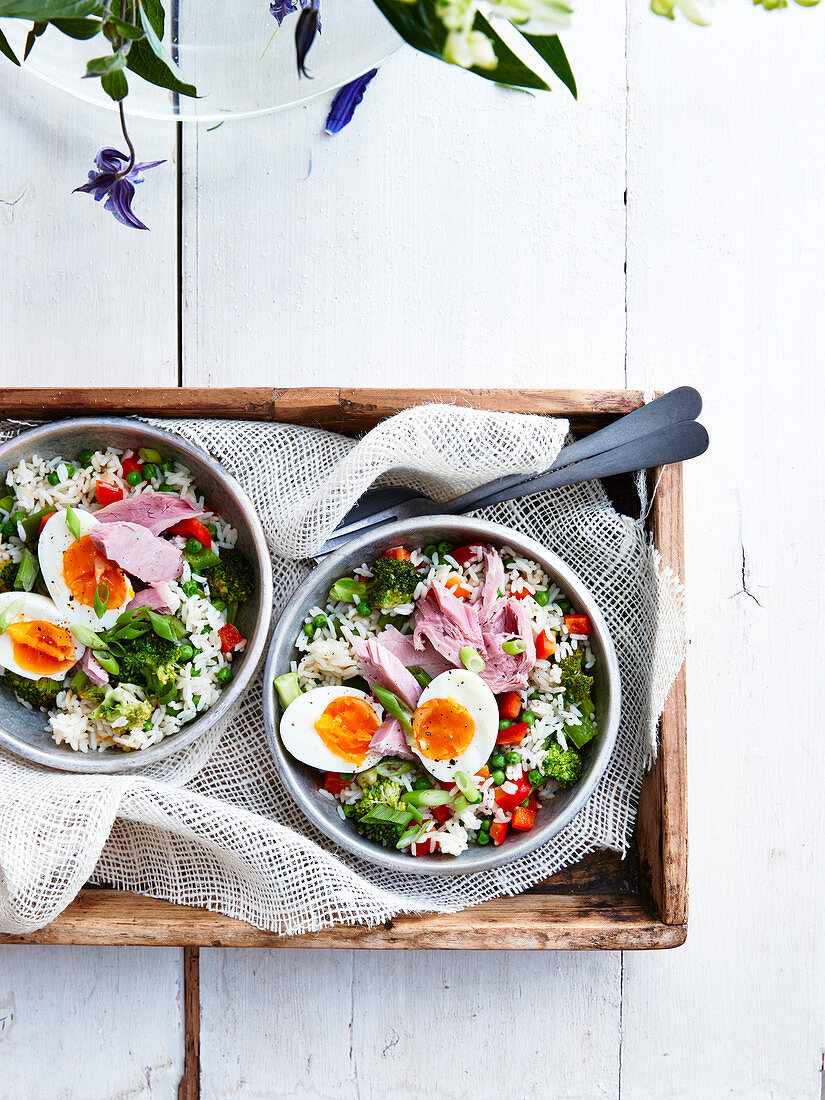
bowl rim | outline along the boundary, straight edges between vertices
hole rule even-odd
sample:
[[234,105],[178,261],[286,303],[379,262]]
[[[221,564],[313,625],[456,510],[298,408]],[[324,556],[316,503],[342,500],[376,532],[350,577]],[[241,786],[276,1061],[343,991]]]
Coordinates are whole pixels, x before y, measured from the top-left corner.
[[587,776],[561,814],[541,831],[520,834],[518,843],[492,848],[472,847],[458,856],[430,855],[411,859],[407,854],[375,844],[362,837],[337,816],[328,819],[318,812],[316,802],[297,782],[295,764],[280,742],[274,684],[276,660],[281,660],[279,650],[286,645],[285,626],[303,602],[303,593],[314,575],[314,570],[301,583],[281,612],[270,642],[264,671],[263,700],[264,729],[269,747],[288,792],[312,825],[328,839],[350,853],[383,869],[411,875],[459,875],[477,873],[495,868],[526,855],[559,834],[582,809],[595,791],[604,774],[615,747],[621,716],[621,675],[612,638],[597,603],[578,575],[555,553],[531,537],[502,524],[466,516],[434,515],[398,521],[360,536],[323,560],[324,566],[333,566],[372,544],[378,536],[392,546],[394,540],[406,537],[419,526],[456,528],[466,524],[468,536],[479,539],[492,538],[503,542],[506,537],[517,539],[540,563],[547,563],[564,588],[575,596],[595,627],[604,649],[608,699],[606,728],[598,751]]
[[247,493],[221,463],[200,446],[171,431],[132,417],[90,416],[50,420],[27,429],[0,444],[0,472],[4,477],[7,468],[6,455],[24,440],[35,448],[38,441],[59,433],[84,430],[97,426],[133,431],[137,428],[145,440],[161,444],[181,455],[181,462],[188,455],[208,464],[215,478],[234,499],[247,519],[252,543],[259,562],[262,581],[256,626],[244,652],[243,668],[216,703],[199,717],[183,726],[179,732],[147,748],[130,752],[77,752],[47,743],[45,748],[22,743],[0,724],[0,747],[23,759],[59,771],[90,774],[139,774],[142,770],[190,746],[228,713],[240,698],[257,671],[266,646],[273,605],[273,579],[270,553],[261,521]]

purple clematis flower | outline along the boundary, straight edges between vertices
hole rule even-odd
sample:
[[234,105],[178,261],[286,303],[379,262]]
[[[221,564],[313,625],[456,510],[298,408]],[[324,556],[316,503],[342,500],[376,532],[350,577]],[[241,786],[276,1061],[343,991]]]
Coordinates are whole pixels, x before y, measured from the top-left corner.
[[310,78],[305,63],[307,55],[317,35],[321,33],[320,12],[320,0],[300,0],[302,9],[295,30],[296,59],[299,76]]
[[282,24],[284,19],[290,14],[298,10],[298,4],[297,0],[274,0],[270,5],[270,13],[277,21],[279,29]]
[[327,134],[332,135],[341,131],[351,120],[357,107],[363,99],[364,92],[367,86],[377,73],[376,67],[339,89],[334,98],[326,122],[325,130]]
[[100,201],[106,196],[104,208],[113,214],[118,221],[131,228],[148,230],[147,226],[136,217],[131,208],[136,186],[144,181],[143,172],[164,163],[164,161],[133,163],[128,168],[130,157],[112,148],[100,149],[95,157],[96,171],[90,171],[88,175],[89,182],[73,190],[94,195],[95,201]]

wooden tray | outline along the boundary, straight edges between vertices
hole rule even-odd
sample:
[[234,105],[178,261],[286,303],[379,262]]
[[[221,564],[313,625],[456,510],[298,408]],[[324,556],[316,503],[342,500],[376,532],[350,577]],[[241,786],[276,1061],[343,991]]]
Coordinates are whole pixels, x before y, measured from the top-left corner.
[[[640,797],[635,837],[626,860],[611,852],[597,852],[520,896],[494,900],[453,915],[403,916],[372,930],[341,925],[304,936],[279,937],[223,915],[114,890],[87,887],[52,924],[29,936],[0,936],[0,943],[37,944],[85,944],[428,949],[643,949],[676,947],[686,940],[687,922],[686,694],[684,668],[673,686],[662,717],[658,760],[646,775]],[[399,410],[436,399],[482,408],[568,417],[575,433],[586,433],[639,406],[644,399],[639,391],[493,390],[237,389],[179,389],[127,390],[70,389],[54,390],[10,389],[0,392],[0,417],[42,419],[93,413],[255,419],[309,424],[349,434],[361,433]],[[684,557],[681,465],[665,468],[648,522],[664,564],[684,578]],[[633,507],[627,479],[616,479],[608,488],[620,507]]]

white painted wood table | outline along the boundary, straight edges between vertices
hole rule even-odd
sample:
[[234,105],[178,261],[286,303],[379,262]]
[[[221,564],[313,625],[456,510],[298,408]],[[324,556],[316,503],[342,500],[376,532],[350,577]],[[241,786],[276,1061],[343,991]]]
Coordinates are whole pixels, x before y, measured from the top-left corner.
[[[825,942],[818,928],[825,892],[822,720],[813,698],[823,667],[822,430],[825,238],[823,46],[825,9],[764,13],[736,0],[717,8],[709,31],[656,19],[636,0],[578,12],[568,47],[582,94],[577,105],[562,91],[536,98],[508,93],[403,49],[384,67],[349,128],[333,140],[321,134],[326,103],[208,131],[145,122],[134,127],[141,156],[168,158],[136,200],[151,234],[130,233],[71,187],[82,181],[94,150],[114,137],[115,119],[0,67],[0,361],[3,384],[653,386],[693,383],[704,393],[712,450],[685,471],[692,646],[689,662],[691,922],[687,945],[675,952],[640,954],[379,953],[201,950],[203,1100],[261,1100],[272,1097],[619,1098],[623,1099],[820,1098],[825,1030]],[[26,948],[0,947],[0,1094],[3,1100],[172,1100],[182,1073],[181,951],[169,949]]]

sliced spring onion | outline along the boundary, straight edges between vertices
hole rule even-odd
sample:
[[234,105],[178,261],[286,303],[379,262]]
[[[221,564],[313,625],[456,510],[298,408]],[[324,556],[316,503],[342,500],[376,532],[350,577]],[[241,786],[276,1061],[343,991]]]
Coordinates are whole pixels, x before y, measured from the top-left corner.
[[34,555],[26,548],[24,548],[21,555],[20,564],[14,582],[14,588],[18,591],[23,591],[30,592],[35,584],[39,570],[38,562]]
[[8,628],[21,612],[24,604],[24,599],[21,597],[20,599],[11,601],[7,608],[0,616],[0,634],[5,633]]
[[96,586],[94,597],[93,605],[96,616],[100,619],[104,616],[108,607],[110,596],[109,586],[102,582]]
[[429,822],[411,827],[404,832],[396,845],[397,849],[402,850],[420,839],[429,827]]
[[99,665],[112,675],[117,675],[119,671],[119,665],[116,659],[108,652],[104,653],[99,651],[94,655]]
[[411,713],[394,693],[377,685],[373,687],[373,691],[378,700],[391,715],[397,718],[406,732],[412,733]]
[[408,809],[413,818],[419,825],[423,823],[423,815],[421,811],[418,807],[412,805],[408,805]]
[[55,507],[45,507],[32,514],[28,515],[19,522],[24,532],[25,538],[27,541],[38,534],[40,525],[45,516],[55,512]]
[[238,609],[238,601],[231,601],[227,606],[225,614],[225,618],[227,623],[234,625]]
[[411,673],[416,680],[422,687],[426,688],[432,680],[432,678],[424,669],[419,666],[407,666],[407,670]]
[[455,813],[459,813],[466,809],[468,805],[468,800],[462,795],[460,795],[454,799],[454,807]]
[[88,628],[80,624],[76,623],[70,626],[70,631],[81,644],[92,649],[106,649],[108,644],[98,635]]
[[143,462],[147,462],[155,464],[162,462],[162,456],[158,451],[152,448],[140,448],[138,452],[139,457]]
[[502,646],[502,650],[509,655],[518,655],[524,653],[527,647],[526,642],[520,638],[515,638],[504,642]]
[[429,808],[444,805],[450,801],[450,793],[441,789],[431,789],[407,791],[401,795],[400,801],[407,805]]
[[482,801],[482,795],[466,772],[460,770],[455,773],[454,779],[455,783],[462,795],[468,803],[474,804]]
[[300,686],[298,672],[290,672],[275,678],[274,685],[284,707],[286,707],[303,693]]
[[[184,556],[187,560],[193,573],[201,577],[205,571],[219,563],[220,559],[218,555],[210,549],[204,549],[200,553],[192,554],[187,550],[184,551]],[[176,488],[171,490],[177,492]]]
[[340,578],[334,582],[330,590],[329,597],[330,601],[342,601],[347,602],[356,603],[367,593],[367,587],[366,583],[356,581],[351,578]]
[[485,666],[484,660],[474,648],[468,646],[461,649],[459,655],[461,661],[465,668],[469,671],[477,674],[484,670]]
[[0,508],[3,512],[10,513],[14,506],[14,497],[7,495],[0,498]]
[[406,774],[412,770],[413,766],[410,762],[389,759],[383,760],[376,766],[379,774],[386,777],[393,778]]
[[85,688],[88,682],[88,678],[82,669],[78,669],[70,683],[70,689],[78,694]]
[[406,827],[414,817],[407,809],[394,808],[386,805],[376,804],[359,820],[363,823],[385,823],[398,825]]
[[75,539],[80,539],[81,535],[80,521],[77,515],[71,507],[67,507],[65,514],[65,522],[68,529]]

